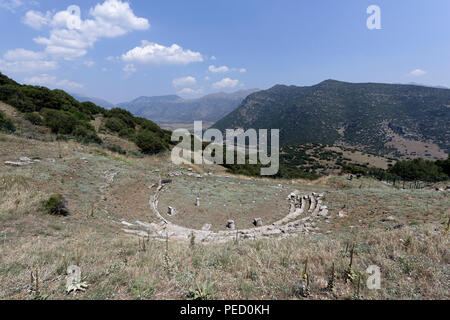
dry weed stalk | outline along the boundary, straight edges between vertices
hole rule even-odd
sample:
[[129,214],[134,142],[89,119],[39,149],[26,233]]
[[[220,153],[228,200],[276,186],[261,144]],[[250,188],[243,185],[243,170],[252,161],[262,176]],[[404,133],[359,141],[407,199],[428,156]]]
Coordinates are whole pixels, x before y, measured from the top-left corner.
[[335,263],[333,262],[331,270],[330,278],[329,278],[326,290],[332,292],[334,290],[335,284]]

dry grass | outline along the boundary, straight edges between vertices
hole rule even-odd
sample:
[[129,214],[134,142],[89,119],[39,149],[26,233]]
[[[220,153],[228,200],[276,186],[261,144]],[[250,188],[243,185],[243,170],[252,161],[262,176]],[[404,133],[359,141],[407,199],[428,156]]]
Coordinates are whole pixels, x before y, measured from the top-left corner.
[[[448,194],[431,191],[396,190],[370,179],[348,181],[343,177],[328,178],[311,185],[288,181],[271,181],[268,191],[281,183],[287,190],[326,191],[325,203],[329,206],[332,217],[328,222],[324,219],[317,222],[318,233],[279,240],[269,239],[223,244],[201,245],[169,241],[167,251],[166,243],[129,236],[122,232],[121,220],[151,222],[154,218],[148,206],[149,186],[173,171],[182,170],[168,162],[168,154],[140,159],[124,157],[92,147],[69,143],[60,143],[60,150],[52,143],[1,135],[0,173],[0,299],[30,299],[34,297],[29,274],[38,267],[41,298],[54,299],[186,299],[199,288],[206,287],[201,297],[223,299],[305,299],[299,292],[306,260],[310,280],[309,299],[343,299],[354,298],[356,283],[345,283],[345,273],[349,264],[349,249],[354,243],[355,253],[352,266],[354,273],[364,272],[369,265],[379,265],[382,273],[382,290],[368,290],[365,284],[367,273],[362,277],[360,295],[364,299],[449,299],[449,240],[446,226],[450,201]],[[69,201],[69,217],[57,217],[44,214],[41,202],[53,193],[62,193]],[[88,290],[75,296],[65,294],[66,270],[69,265],[81,266],[83,280],[89,284]],[[21,156],[40,157],[43,161],[27,167],[13,168],[3,166],[3,161],[17,159]],[[254,181],[235,177],[232,182],[241,183],[243,191],[247,188],[264,188],[267,180]],[[334,292],[325,291],[333,262],[336,270]],[[198,180],[193,176],[193,183],[202,184],[205,191],[211,192],[213,180]],[[119,173],[109,185],[104,173]],[[340,210],[346,211],[348,218],[335,217]],[[396,221],[382,221],[392,214]],[[187,178],[176,182],[191,183]],[[48,162],[46,158],[55,158],[55,162]],[[60,151],[63,159],[57,158]]]

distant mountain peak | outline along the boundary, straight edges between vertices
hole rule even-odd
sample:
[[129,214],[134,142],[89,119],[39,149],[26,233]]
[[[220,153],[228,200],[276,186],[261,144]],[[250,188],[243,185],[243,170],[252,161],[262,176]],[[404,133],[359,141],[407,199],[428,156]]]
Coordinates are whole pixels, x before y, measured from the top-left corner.
[[210,94],[200,98],[184,99],[176,95],[172,95],[148,97],[143,96],[129,102],[119,104],[119,107],[126,109],[138,116],[149,118],[160,123],[188,123],[198,120],[202,120],[206,122],[214,122],[220,119],[238,107],[245,98],[252,93],[258,91],[258,89],[250,89],[229,93],[221,92]]
[[450,90],[421,86],[375,83],[350,83],[330,79],[312,86],[293,86],[277,85],[267,90],[249,95],[237,109],[212,126],[222,131],[229,128],[260,129],[275,128],[280,129],[280,145],[317,142],[330,145],[341,143],[348,145],[359,146],[366,151],[381,154],[404,152],[400,149],[395,150],[388,124],[399,129],[404,140],[419,142],[429,141],[447,152],[450,152],[450,133],[447,126],[450,121]]
[[177,95],[164,95],[162,96],[142,96],[135,99],[131,102],[148,101],[173,101],[182,100],[184,99]]

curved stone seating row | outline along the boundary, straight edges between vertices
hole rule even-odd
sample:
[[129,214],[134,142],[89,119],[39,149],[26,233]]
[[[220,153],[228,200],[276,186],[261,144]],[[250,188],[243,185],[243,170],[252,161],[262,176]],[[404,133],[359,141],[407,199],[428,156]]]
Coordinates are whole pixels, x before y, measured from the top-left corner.
[[160,185],[157,189],[155,195],[151,196],[149,203],[152,210],[162,222],[149,224],[138,221],[133,224],[124,221],[121,223],[129,228],[123,230],[128,233],[144,237],[149,237],[162,240],[168,238],[183,241],[189,241],[193,234],[196,242],[225,242],[240,239],[250,239],[254,240],[266,237],[284,237],[290,234],[303,233],[307,233],[315,230],[313,222],[309,223],[311,217],[298,218],[306,212],[316,215],[328,215],[326,207],[322,206],[323,200],[323,194],[313,193],[309,195],[301,195],[300,191],[295,191],[289,195],[290,207],[289,214],[284,218],[269,225],[257,227],[251,229],[237,230],[227,230],[215,232],[214,231],[193,229],[184,227],[174,224],[163,217],[158,210],[158,200],[161,193],[165,191],[165,187]]

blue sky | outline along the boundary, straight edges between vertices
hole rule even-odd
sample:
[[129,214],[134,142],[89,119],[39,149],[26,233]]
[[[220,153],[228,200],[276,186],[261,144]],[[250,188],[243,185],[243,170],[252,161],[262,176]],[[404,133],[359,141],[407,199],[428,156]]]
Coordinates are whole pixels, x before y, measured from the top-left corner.
[[[266,89],[276,84],[299,85],[312,85],[329,78],[353,82],[415,83],[450,86],[450,0],[423,1],[419,0],[341,0],[304,1],[296,0],[194,0],[190,1],[102,0],[67,1],[63,0],[0,0],[0,71],[20,82],[43,85],[89,96],[103,98],[114,103],[127,101],[140,96],[179,94],[185,97],[195,97],[214,92],[255,88]],[[377,4],[381,10],[381,30],[369,30],[366,25],[368,5]]]

